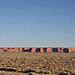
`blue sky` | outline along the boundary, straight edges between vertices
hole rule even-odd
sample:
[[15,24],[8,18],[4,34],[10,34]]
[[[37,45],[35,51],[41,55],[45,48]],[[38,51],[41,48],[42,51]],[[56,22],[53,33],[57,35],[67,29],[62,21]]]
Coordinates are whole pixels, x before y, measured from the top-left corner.
[[75,47],[75,0],[0,0],[0,46],[42,46],[59,47]]

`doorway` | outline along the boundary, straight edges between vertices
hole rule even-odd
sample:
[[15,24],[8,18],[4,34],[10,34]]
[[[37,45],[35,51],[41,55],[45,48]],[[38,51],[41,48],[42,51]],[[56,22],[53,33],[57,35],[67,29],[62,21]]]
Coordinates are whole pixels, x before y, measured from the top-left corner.
[[58,52],[58,48],[52,48],[53,53],[54,52]]
[[69,53],[69,49],[68,48],[64,48],[63,51],[65,53]]
[[40,52],[40,48],[36,48],[36,52]]

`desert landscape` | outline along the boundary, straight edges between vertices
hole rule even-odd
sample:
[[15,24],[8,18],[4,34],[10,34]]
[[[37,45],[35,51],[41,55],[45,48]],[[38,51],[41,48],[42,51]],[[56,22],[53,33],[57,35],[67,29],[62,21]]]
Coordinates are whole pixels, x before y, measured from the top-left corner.
[[75,75],[74,72],[75,74],[75,53],[35,53],[19,52],[0,52],[0,75],[63,75],[59,73],[65,73],[65,75]]

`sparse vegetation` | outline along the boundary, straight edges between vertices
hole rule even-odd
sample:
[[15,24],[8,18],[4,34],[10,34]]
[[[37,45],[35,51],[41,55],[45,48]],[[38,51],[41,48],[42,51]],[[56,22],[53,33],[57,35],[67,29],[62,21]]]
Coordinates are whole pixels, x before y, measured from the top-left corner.
[[68,75],[73,73],[74,75],[75,69],[75,54],[73,53],[66,53],[68,54],[62,53],[49,53],[51,54],[47,53],[49,54],[45,53],[30,53],[16,52],[1,52],[0,55],[0,75],[29,75],[27,74],[32,73],[32,75],[59,75],[61,73],[67,73]]

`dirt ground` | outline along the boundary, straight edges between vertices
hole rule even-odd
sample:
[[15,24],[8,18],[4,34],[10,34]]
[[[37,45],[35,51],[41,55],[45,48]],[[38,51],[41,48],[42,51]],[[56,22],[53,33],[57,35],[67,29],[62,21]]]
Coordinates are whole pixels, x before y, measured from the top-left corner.
[[32,74],[33,75],[59,75],[59,73],[64,72],[64,73],[68,73],[68,75],[71,75],[71,73],[75,73],[75,53],[32,53],[16,52],[0,52],[0,75],[29,75],[29,73],[31,73],[30,75]]

